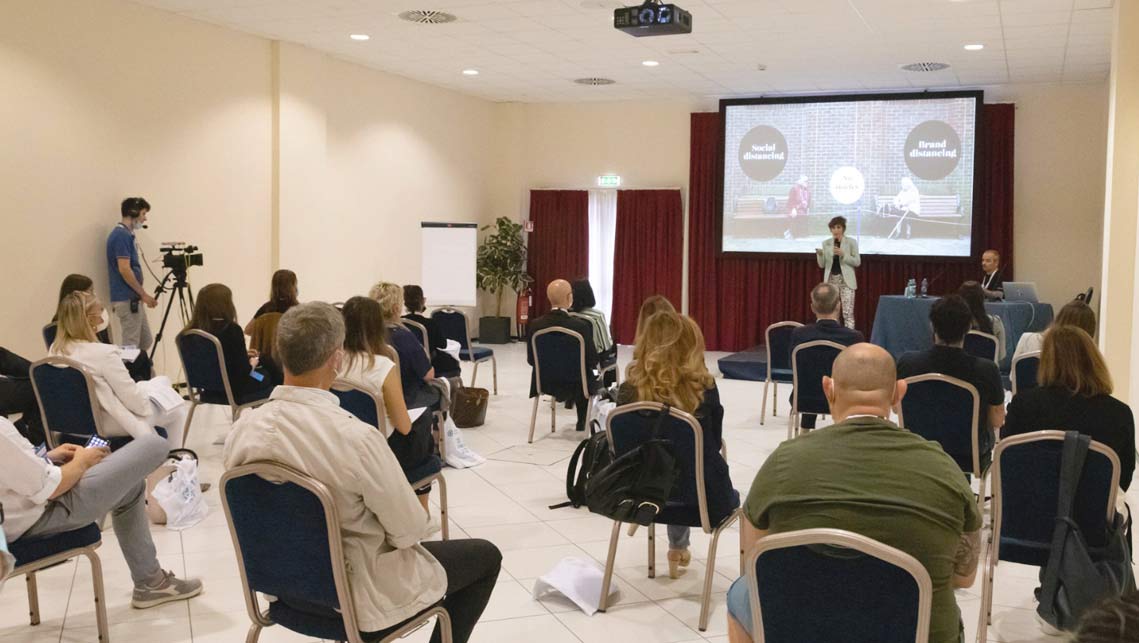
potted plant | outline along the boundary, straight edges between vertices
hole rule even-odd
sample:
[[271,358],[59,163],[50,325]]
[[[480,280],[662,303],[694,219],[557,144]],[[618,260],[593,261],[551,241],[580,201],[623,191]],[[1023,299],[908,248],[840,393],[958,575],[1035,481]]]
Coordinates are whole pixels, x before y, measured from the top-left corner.
[[526,250],[522,237],[522,225],[506,217],[499,217],[493,226],[484,226],[481,230],[487,230],[494,227],[494,231],[485,237],[477,251],[477,287],[495,296],[496,303],[495,316],[484,316],[479,319],[479,343],[507,343],[510,339],[510,318],[502,315],[503,297],[507,289],[519,291],[533,279],[525,272]]

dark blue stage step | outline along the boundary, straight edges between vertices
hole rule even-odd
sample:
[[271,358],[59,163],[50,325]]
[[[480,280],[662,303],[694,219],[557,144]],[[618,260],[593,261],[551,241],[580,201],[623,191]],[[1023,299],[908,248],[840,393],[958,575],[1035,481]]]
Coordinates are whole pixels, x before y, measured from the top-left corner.
[[719,369],[725,378],[752,381],[764,381],[766,374],[766,354],[764,347],[760,345],[746,351],[735,353],[722,358],[718,362]]

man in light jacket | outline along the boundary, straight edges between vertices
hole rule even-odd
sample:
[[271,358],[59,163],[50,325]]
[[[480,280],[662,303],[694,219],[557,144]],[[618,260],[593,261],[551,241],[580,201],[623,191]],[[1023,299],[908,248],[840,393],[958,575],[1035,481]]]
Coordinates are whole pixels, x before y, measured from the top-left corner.
[[819,266],[823,271],[823,281],[834,285],[840,292],[843,321],[846,328],[855,329],[854,309],[857,284],[855,269],[860,266],[861,261],[857,241],[853,238],[845,237],[847,222],[843,216],[835,216],[828,224],[832,237],[824,241],[821,247],[816,249],[816,256]]

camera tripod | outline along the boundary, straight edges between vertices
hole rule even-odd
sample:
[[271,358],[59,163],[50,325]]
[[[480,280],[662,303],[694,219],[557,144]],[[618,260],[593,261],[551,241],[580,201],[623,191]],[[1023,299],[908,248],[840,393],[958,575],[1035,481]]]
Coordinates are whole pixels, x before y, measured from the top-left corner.
[[[176,298],[179,304],[180,314],[183,327],[189,324],[194,306],[193,294],[190,285],[187,280],[187,271],[183,269],[170,269],[155,290],[155,298],[160,296],[165,292],[170,292],[170,296],[167,302],[160,326],[154,338],[150,356],[152,362],[163,335],[172,307]],[[174,283],[168,285],[172,278]]]

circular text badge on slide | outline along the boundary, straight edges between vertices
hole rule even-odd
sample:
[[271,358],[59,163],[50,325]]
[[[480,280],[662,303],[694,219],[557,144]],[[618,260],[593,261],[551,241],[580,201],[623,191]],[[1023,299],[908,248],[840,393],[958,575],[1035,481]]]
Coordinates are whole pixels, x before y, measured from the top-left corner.
[[940,180],[945,178],[956,169],[960,160],[961,144],[959,134],[947,123],[936,120],[927,120],[913,128],[907,138],[904,149],[906,165],[914,175],[924,180]]
[[856,168],[852,166],[844,166],[835,170],[830,177],[829,189],[832,196],[839,204],[850,205],[855,203],[863,196],[865,189],[865,180],[863,174]]
[[783,170],[787,162],[788,154],[787,141],[780,131],[771,126],[761,125],[750,130],[743,138],[740,145],[739,156],[740,167],[747,176],[756,182],[767,182],[778,176]]

